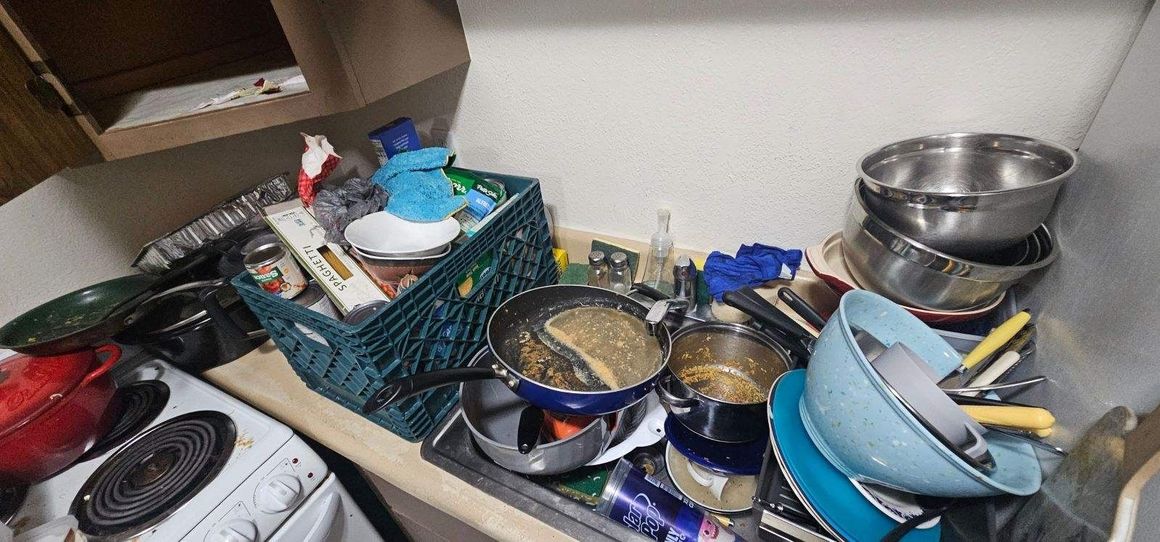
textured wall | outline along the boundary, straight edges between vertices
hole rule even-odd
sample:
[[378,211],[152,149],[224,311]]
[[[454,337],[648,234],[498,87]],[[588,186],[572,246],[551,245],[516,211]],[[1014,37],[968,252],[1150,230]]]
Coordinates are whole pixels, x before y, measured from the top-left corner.
[[556,206],[560,225],[643,239],[654,229],[654,207],[670,206],[678,244],[694,249],[735,248],[739,242],[758,241],[794,246],[813,244],[840,225],[858,157],[875,146],[907,137],[949,130],[993,130],[1035,135],[1078,145],[1138,27],[1144,0],[990,1],[948,2],[884,0],[870,2],[768,1],[712,2],[516,1],[459,0],[473,59],[453,132],[463,163],[535,174],[546,181],[546,200]]
[[281,171],[296,171],[301,145],[297,132],[326,133],[345,157],[346,169],[370,172],[366,131],[404,113],[434,126],[451,126],[461,165],[539,176],[561,225],[644,240],[652,232],[656,205],[672,207],[678,244],[692,248],[734,248],[739,242],[756,240],[792,246],[813,244],[840,225],[857,156],[876,145],[909,136],[954,129],[1000,130],[1044,136],[1078,145],[1137,28],[1146,0],[941,2],[894,0],[868,2],[770,1],[696,3],[544,0],[504,2],[461,0],[460,5],[473,60],[470,68],[440,76],[364,110],[64,172],[0,208],[0,322],[59,293],[129,272],[128,265],[141,244],[179,225],[243,187]]

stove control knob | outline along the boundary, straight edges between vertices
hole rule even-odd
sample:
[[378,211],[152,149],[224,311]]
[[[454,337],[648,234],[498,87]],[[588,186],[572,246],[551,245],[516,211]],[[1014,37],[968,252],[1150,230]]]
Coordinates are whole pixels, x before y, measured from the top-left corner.
[[208,539],[213,542],[256,542],[259,538],[258,526],[253,522],[247,519],[239,518],[234,518],[220,525],[216,528]]
[[260,485],[255,495],[255,503],[258,509],[267,513],[279,513],[288,510],[296,504],[303,491],[302,483],[294,476],[287,474],[280,474],[263,481]]

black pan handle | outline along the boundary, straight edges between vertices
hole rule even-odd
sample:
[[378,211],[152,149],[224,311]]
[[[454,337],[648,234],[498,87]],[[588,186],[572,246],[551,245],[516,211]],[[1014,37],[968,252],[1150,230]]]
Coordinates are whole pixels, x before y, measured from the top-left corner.
[[763,324],[781,331],[786,337],[808,344],[813,341],[813,336],[788,316],[762,297],[750,287],[744,287],[724,293],[723,300],[726,304],[743,312]]
[[421,373],[389,382],[382,388],[373,394],[370,398],[362,407],[363,413],[370,414],[391,406],[417,394],[435,388],[467,381],[500,378],[501,374],[497,367],[470,367],[446,369]]
[[248,336],[246,332],[239,327],[220,303],[218,296],[219,291],[224,288],[233,288],[224,282],[201,289],[198,293],[198,298],[215,326],[219,327],[228,339],[239,343],[247,340]]
[[924,510],[923,513],[912,517],[892,528],[881,540],[881,542],[899,542],[908,534],[918,526],[928,521],[941,516],[962,505],[952,499],[948,499],[943,503],[933,508],[923,506]]
[[754,322],[753,327],[759,330],[766,336],[782,347],[799,360],[801,368],[808,365],[808,360],[812,354],[810,348],[805,344],[800,341],[786,337],[785,334],[776,328],[764,325],[760,322]]
[[1034,405],[1004,400],[997,400],[984,397],[977,397],[953,393],[947,393],[947,396],[951,398],[956,404],[963,405],[990,406],[1012,406],[1023,407],[1042,408]]
[[525,455],[531,452],[539,442],[544,425],[544,421],[545,415],[543,410],[529,403],[521,412],[517,430],[517,447],[519,452]]
[[672,296],[667,295],[655,288],[644,283],[637,282],[632,285],[632,289],[634,292],[649,298],[655,301],[660,301],[672,298]]
[[778,292],[778,297],[784,302],[808,323],[820,331],[825,326],[826,320],[807,302],[798,294],[789,287],[781,287]]

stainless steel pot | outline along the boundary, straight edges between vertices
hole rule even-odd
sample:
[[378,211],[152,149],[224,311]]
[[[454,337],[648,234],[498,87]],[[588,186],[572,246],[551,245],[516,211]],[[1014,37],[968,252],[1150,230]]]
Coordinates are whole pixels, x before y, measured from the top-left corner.
[[980,133],[956,133],[921,137],[894,143],[867,154],[858,163],[858,173],[867,188],[867,205],[875,215],[906,236],[934,249],[962,256],[984,254],[1020,243],[1043,223],[1050,212],[1062,183],[1077,170],[1078,158],[1075,152],[1059,144],[1029,137]]
[[[527,453],[521,453],[517,444],[521,414],[530,404],[511,391],[500,379],[465,381],[460,386],[460,404],[463,417],[476,443],[485,455],[504,468],[524,474],[547,475],[567,472],[583,466],[595,459],[635,430],[643,419],[645,399],[617,413],[595,417],[592,422],[567,438],[538,444]],[[491,352],[486,349],[477,354],[472,364],[490,365]]]
[[[706,438],[721,442],[748,442],[767,435],[766,416],[766,398],[773,383],[779,375],[789,370],[790,357],[788,352],[765,335],[745,326],[721,322],[707,322],[683,328],[674,335],[672,351],[667,366],[668,371],[658,383],[657,390],[662,400],[669,405],[671,413],[686,428]],[[750,394],[728,389],[736,384],[754,388]],[[708,378],[718,378],[714,383]]]
[[868,209],[864,184],[859,180],[847,214],[847,220],[842,232],[843,250],[849,270],[861,286],[903,304],[929,309],[951,311],[970,309],[990,302],[1033,270],[1045,267],[1056,259],[1058,250],[1046,226],[1042,225],[1020,244],[970,260],[957,257],[938,251],[908,237],[887,224]]

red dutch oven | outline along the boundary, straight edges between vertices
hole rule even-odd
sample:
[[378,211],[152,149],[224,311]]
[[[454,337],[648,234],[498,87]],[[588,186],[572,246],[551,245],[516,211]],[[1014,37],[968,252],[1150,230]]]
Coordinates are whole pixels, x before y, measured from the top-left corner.
[[[41,357],[18,355],[0,361],[0,484],[33,483],[48,477],[69,466],[103,436],[120,413],[121,405],[112,402],[116,386],[108,372],[121,356],[121,348],[110,344],[91,349],[52,356]],[[108,355],[102,362],[98,354]]]

